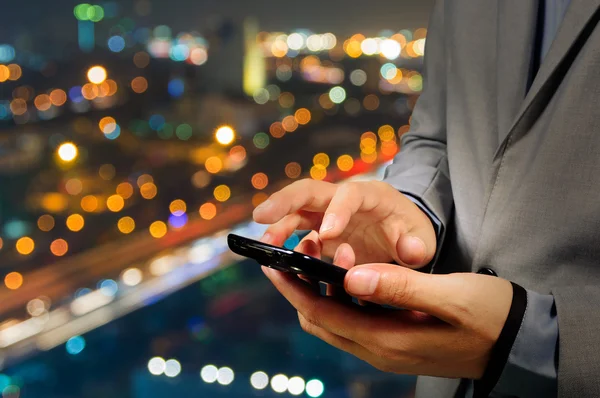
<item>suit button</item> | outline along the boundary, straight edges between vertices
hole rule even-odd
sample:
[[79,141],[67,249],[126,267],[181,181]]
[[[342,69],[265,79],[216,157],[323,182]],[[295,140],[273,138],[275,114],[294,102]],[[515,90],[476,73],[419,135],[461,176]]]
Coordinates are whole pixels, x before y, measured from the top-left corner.
[[497,274],[493,269],[485,267],[481,268],[480,268],[477,273],[480,274],[492,276],[497,276]]

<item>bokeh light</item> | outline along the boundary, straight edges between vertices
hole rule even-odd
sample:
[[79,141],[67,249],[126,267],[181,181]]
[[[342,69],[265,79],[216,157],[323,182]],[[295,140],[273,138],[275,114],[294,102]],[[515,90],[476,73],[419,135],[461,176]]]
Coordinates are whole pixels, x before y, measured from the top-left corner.
[[282,121],[282,125],[286,132],[294,132],[298,127],[298,123],[295,118],[296,117],[289,115],[291,116],[286,116]]
[[113,212],[117,212],[121,211],[124,207],[124,200],[120,195],[116,194],[108,197],[106,203],[108,209]]
[[122,197],[124,199],[129,199],[133,194],[133,186],[128,182],[124,182],[119,184],[116,188],[116,193]]
[[60,238],[55,240],[50,244],[50,252],[56,256],[63,256],[67,253],[68,249],[68,244],[65,239]]
[[199,188],[204,188],[210,184],[211,178],[209,174],[206,172],[201,170],[193,174],[192,179],[192,183],[194,187]]
[[155,221],[150,225],[149,230],[151,236],[155,238],[161,238],[165,236],[167,232],[167,224],[161,221]]
[[269,137],[266,133],[262,132],[258,132],[260,133],[255,134],[253,138],[253,143],[257,149],[264,149],[269,145],[269,141],[270,141]]
[[144,184],[154,182],[154,180],[152,176],[148,174],[143,174],[138,177],[136,182],[139,188],[140,187],[141,188]]
[[281,122],[275,122],[273,123],[272,123],[269,129],[269,131],[272,137],[276,138],[280,138],[284,136],[285,132],[285,130]]
[[183,200],[179,199],[176,199],[171,202],[169,206],[170,213],[176,216],[180,216],[184,214],[186,212],[187,208],[186,204]]
[[268,199],[269,196],[264,192],[258,192],[252,196],[252,203],[253,207],[257,207],[261,204]]
[[309,397],[316,398],[320,397],[323,394],[324,390],[324,385],[320,380],[316,379],[311,379],[313,380],[309,380],[306,384],[306,392]]
[[103,164],[99,169],[99,176],[104,180],[108,181],[113,179],[116,173],[116,171],[115,167],[111,164]]
[[101,66],[94,66],[89,69],[87,73],[87,77],[90,83],[96,84],[100,84],[106,80],[107,78],[107,72],[105,68]]
[[261,172],[254,174],[251,179],[252,186],[256,189],[261,190],[267,187],[268,183],[268,176],[264,173]]
[[230,188],[226,185],[219,185],[214,189],[213,194],[216,200],[223,202],[227,201],[230,197],[231,196],[231,192]]
[[215,204],[208,202],[200,206],[199,213],[202,219],[206,220],[210,220],[214,218],[215,217],[217,213],[217,209]]
[[217,382],[222,385],[228,385],[232,383],[234,379],[234,373],[232,369],[228,367],[222,367],[218,369],[217,378]]
[[98,205],[99,203],[97,198],[93,195],[85,195],[81,200],[80,205],[83,210],[87,212],[93,212],[97,210],[98,209]]
[[18,272],[10,272],[5,276],[4,281],[6,287],[11,290],[15,290],[19,289],[22,285],[24,280],[22,275]]
[[65,345],[67,353],[71,355],[76,355],[81,353],[85,348],[86,344],[85,339],[81,336],[74,336],[67,340],[67,341]]
[[157,189],[156,185],[152,182],[148,182],[143,184],[140,188],[140,193],[143,198],[149,200],[154,198],[157,194]]
[[16,249],[19,254],[24,255],[28,255],[32,253],[35,247],[35,244],[32,238],[26,236],[18,239],[16,243]]
[[148,66],[149,62],[150,62],[150,58],[149,54],[143,51],[140,51],[135,54],[133,58],[133,61],[136,67],[142,69]]
[[65,189],[69,194],[74,196],[78,195],[82,192],[83,188],[83,184],[82,184],[81,180],[80,180],[76,178],[70,178],[65,184]]
[[273,390],[278,393],[282,393],[286,391],[288,387],[289,380],[288,377],[282,374],[277,374],[271,378],[271,382],[270,383]]
[[338,157],[337,161],[337,165],[340,170],[345,172],[351,170],[354,165],[354,161],[352,157],[346,154],[339,157]]
[[269,384],[269,380],[268,376],[265,372],[259,371],[257,371],[252,374],[250,378],[250,382],[253,388],[260,390],[265,389]]
[[305,108],[301,108],[296,111],[294,116],[297,123],[301,125],[304,125],[309,123],[311,119],[311,114],[309,110]]
[[53,105],[57,106],[61,106],[64,105],[67,100],[67,95],[65,91],[60,89],[56,89],[50,92],[50,99]]
[[364,108],[370,111],[374,111],[375,110],[379,107],[380,101],[378,97],[374,94],[368,94],[363,100],[363,104]]
[[207,365],[202,368],[200,372],[200,376],[204,382],[209,383],[213,383],[217,381],[218,375],[218,369],[216,366],[212,365]]
[[168,377],[172,378],[178,376],[181,372],[182,368],[180,362],[174,359],[170,359],[165,362],[165,365],[164,374]]
[[325,153],[317,153],[313,158],[313,163],[316,165],[320,165],[326,168],[330,165],[330,160],[329,156]]
[[166,368],[166,362],[163,358],[159,357],[155,357],[151,359],[150,359],[147,366],[150,373],[153,375],[157,376],[163,374]]
[[45,94],[41,94],[35,97],[34,104],[39,111],[47,111],[52,105],[52,103],[49,95]]
[[215,174],[222,170],[223,164],[220,158],[216,156],[212,156],[208,158],[207,158],[205,162],[205,166],[206,170],[210,173]]
[[246,159],[246,151],[244,147],[240,145],[235,145],[237,146],[232,147],[229,152],[229,156],[232,162],[239,163]]
[[300,164],[296,162],[289,162],[285,167],[285,173],[288,178],[290,178],[294,179],[299,177],[301,173],[302,169]]
[[292,395],[296,396],[301,395],[304,391],[305,387],[305,383],[304,379],[298,376],[293,376],[295,377],[290,378],[288,382],[288,392]]
[[135,227],[135,222],[132,217],[127,216],[123,217],[118,221],[117,226],[120,232],[124,234],[128,234],[134,231]]
[[146,78],[141,76],[139,76],[134,78],[131,82],[131,87],[134,92],[140,94],[145,92],[148,88],[148,82]]
[[54,227],[55,225],[55,221],[53,216],[46,214],[39,217],[37,222],[38,228],[42,231],[47,232],[51,231]]
[[215,133],[215,137],[218,143],[222,145],[228,145],[230,144],[234,141],[235,137],[235,133],[232,127],[228,126],[222,126],[217,129]]
[[69,142],[61,144],[58,148],[57,153],[60,159],[65,162],[70,162],[74,160],[77,156],[78,154],[78,150],[76,146],[72,143]]
[[378,130],[378,135],[381,140],[381,141],[385,142],[386,141],[390,141],[395,139],[395,131],[393,127],[389,125],[383,125],[385,126],[381,126]]
[[[85,222],[83,217],[79,214],[71,214],[66,220],[66,225],[69,230],[75,232],[77,232],[83,229]],[[91,198],[96,198],[92,196],[91,196]],[[95,211],[95,207],[94,210],[90,211]]]
[[315,180],[321,180],[325,179],[327,175],[327,171],[325,167],[324,166],[320,164],[315,164],[317,165],[312,166],[310,170],[310,176]]
[[[121,279],[126,286],[136,286],[142,281],[143,277],[142,271],[137,268],[129,268],[125,270],[124,270],[121,276]],[[166,225],[165,228],[166,230]]]

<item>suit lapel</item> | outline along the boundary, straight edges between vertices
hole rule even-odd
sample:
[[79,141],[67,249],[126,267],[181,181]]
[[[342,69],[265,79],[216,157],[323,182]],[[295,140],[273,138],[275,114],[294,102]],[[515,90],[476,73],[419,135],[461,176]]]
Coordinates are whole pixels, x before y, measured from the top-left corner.
[[[573,60],[581,44],[577,41],[583,33],[589,34],[585,27],[590,28],[593,23],[597,22],[600,4],[600,0],[572,0],[555,38],[547,54],[542,63],[529,91],[507,129],[506,134],[502,137],[503,141],[496,154],[496,158],[500,155],[506,145],[506,142],[516,129],[525,130],[529,128],[542,111],[560,82],[570,63],[562,61]],[[499,102],[511,99],[499,97]],[[502,67],[502,60],[499,60],[499,67]],[[574,50],[575,54],[569,54],[570,50]],[[574,46],[577,42],[578,46]]]
[[516,114],[525,97],[532,59],[537,16],[538,2],[543,0],[501,0],[496,2],[498,6],[497,45],[497,84],[498,100],[497,105],[499,137],[499,143],[506,137]]

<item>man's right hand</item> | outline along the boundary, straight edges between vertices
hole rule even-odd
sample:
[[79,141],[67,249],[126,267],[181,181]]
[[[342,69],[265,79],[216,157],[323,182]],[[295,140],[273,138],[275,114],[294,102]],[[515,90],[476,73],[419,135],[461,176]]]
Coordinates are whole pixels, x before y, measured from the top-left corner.
[[[380,181],[356,182],[337,184],[307,179],[295,182],[274,194],[254,210],[254,220],[259,223],[270,224],[262,240],[280,246],[296,230],[313,230],[319,232],[317,242],[321,247],[321,255],[335,257],[337,250],[342,243],[349,243],[356,256],[356,264],[371,263],[387,263],[394,262],[412,268],[419,268],[429,263],[436,252],[436,236],[432,223],[419,207],[404,195],[388,184]],[[314,240],[316,234],[309,235]]]

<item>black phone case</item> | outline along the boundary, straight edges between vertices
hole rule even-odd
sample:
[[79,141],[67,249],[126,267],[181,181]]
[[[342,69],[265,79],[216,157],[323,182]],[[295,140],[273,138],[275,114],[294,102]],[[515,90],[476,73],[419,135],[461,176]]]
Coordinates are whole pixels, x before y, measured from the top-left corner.
[[256,260],[260,264],[284,272],[289,272],[300,275],[303,275],[311,279],[342,286],[347,270],[307,255],[283,248],[271,245],[233,234],[229,234],[227,240],[229,248],[236,254]]

